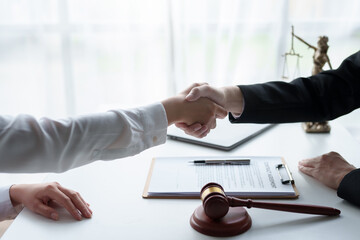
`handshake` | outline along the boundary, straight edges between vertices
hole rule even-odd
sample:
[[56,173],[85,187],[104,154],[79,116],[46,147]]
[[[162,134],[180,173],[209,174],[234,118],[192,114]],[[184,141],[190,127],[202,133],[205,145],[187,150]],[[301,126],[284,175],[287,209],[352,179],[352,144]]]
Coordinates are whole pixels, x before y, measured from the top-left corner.
[[[316,111],[312,117],[312,109],[302,107],[310,105],[304,99],[298,96],[305,96],[308,92],[306,88],[301,92],[299,87],[295,84],[297,80],[291,83],[276,83],[261,84],[255,87],[251,86],[246,89],[242,85],[242,90],[237,86],[231,86],[215,88],[205,83],[199,84],[194,84],[182,92],[177,96],[170,98],[162,102],[166,112],[168,120],[168,125],[174,124],[188,134],[200,138],[205,137],[212,129],[216,127],[216,118],[226,118],[227,113],[231,113],[237,122],[272,122],[277,123],[303,121],[312,121],[318,115]],[[360,206],[360,190],[353,187],[360,177],[355,178],[355,173],[352,180],[343,181],[347,175],[355,170],[359,172],[354,166],[349,163],[339,154],[335,152],[330,152],[320,156],[299,161],[298,169],[302,172],[313,177],[332,189],[338,189],[339,196]],[[248,102],[246,116],[244,114],[242,119],[237,119],[244,113],[244,92],[249,100],[249,94],[256,101]],[[308,102],[315,106],[320,105],[317,98]],[[315,84],[318,79],[311,79]]]
[[210,131],[216,127],[216,118],[224,119],[230,111],[235,116],[241,115],[244,107],[244,102],[242,93],[239,87],[235,86],[230,86],[218,88],[215,88],[205,83],[195,83],[176,96],[167,99],[162,102],[166,112],[169,126],[174,124],[188,134],[200,138],[205,137]]

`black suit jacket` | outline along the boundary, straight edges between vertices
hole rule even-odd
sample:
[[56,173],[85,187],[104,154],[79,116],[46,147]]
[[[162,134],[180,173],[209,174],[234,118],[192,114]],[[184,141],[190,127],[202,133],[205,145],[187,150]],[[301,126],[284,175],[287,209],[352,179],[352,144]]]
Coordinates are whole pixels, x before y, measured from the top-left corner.
[[360,107],[360,50],[343,61],[339,68],[335,70],[325,71],[313,76],[306,78],[298,78],[289,83],[276,81],[261,84],[247,85],[241,85],[239,86],[244,96],[245,104],[245,109],[240,118],[233,120],[233,122],[254,123],[280,123],[291,122],[320,121],[330,120],[346,114]]
[[[325,71],[313,76],[306,78],[298,78],[289,83],[276,81],[261,84],[247,85],[241,85],[239,86],[243,94],[245,102],[245,107],[241,117],[235,119],[230,115],[230,121],[234,123],[286,123],[291,122],[322,121],[331,120],[348,113],[360,107],[360,51],[344,60],[338,69],[334,70]],[[338,188],[338,196],[360,206],[360,168],[346,175]]]

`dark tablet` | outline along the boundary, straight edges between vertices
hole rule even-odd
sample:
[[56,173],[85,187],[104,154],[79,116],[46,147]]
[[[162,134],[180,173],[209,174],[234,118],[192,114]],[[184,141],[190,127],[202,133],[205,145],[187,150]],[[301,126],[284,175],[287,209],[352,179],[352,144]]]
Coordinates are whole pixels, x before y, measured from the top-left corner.
[[190,136],[186,134],[180,129],[179,129],[174,126],[169,127],[167,135],[169,139],[181,141],[222,150],[227,151],[231,150],[255,137],[262,133],[273,126],[275,124],[231,124],[227,118],[222,120],[217,120],[217,127],[210,132],[206,137],[200,139],[195,137]]

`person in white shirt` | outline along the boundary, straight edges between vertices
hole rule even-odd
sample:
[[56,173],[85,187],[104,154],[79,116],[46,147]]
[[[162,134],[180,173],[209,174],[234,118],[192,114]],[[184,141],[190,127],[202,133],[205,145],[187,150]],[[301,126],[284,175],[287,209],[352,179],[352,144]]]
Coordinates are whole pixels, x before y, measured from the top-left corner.
[[[185,97],[192,88],[202,84],[194,84],[178,95],[167,99],[159,103],[128,110],[114,110],[104,113],[94,114],[61,120],[52,120],[48,118],[36,119],[28,115],[20,115],[16,117],[0,116],[0,172],[28,172],[61,172],[99,160],[111,160],[134,155],[148,148],[162,144],[166,141],[167,127],[172,124],[181,122],[187,124],[200,123],[197,132],[207,132],[209,128],[214,128],[216,124],[216,118],[223,118],[227,116],[227,112],[224,108],[205,98],[192,102],[186,101]],[[77,201],[70,210],[69,205],[62,205],[78,219],[74,210],[79,210],[82,215],[86,217],[92,216],[85,212],[89,209],[85,201],[78,201],[56,192],[60,194],[55,196],[61,199],[72,202]],[[9,191],[4,190],[0,200],[1,213],[9,212]],[[38,189],[48,201],[55,200],[59,203],[63,202],[47,192],[47,187]],[[58,215],[54,209],[50,209],[47,213],[37,212],[47,217],[52,217],[56,220]],[[29,186],[22,186],[22,193],[28,189],[34,189]],[[29,193],[29,202],[38,200]],[[43,201],[41,207],[47,206],[47,201]],[[16,185],[9,190],[17,189]],[[64,189],[58,185],[58,190]]]

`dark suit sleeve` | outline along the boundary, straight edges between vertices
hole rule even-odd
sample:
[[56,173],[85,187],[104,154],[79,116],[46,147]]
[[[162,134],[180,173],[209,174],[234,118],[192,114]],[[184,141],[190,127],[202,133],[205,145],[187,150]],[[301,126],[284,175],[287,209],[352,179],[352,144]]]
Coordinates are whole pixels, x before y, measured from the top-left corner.
[[356,205],[360,206],[360,169],[356,169],[347,174],[341,182],[340,184],[337,192],[338,196]]
[[325,71],[313,76],[306,78],[298,78],[289,83],[277,81],[260,84],[248,85],[241,85],[239,86],[243,94],[245,102],[244,110],[240,118],[235,119],[230,115],[230,121],[234,123],[280,123],[291,122],[320,121],[331,120],[348,113],[360,107],[360,51],[344,60],[338,69],[334,70]]

